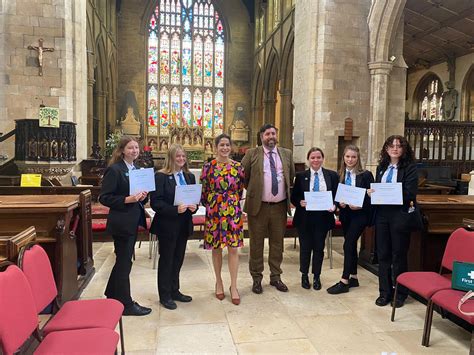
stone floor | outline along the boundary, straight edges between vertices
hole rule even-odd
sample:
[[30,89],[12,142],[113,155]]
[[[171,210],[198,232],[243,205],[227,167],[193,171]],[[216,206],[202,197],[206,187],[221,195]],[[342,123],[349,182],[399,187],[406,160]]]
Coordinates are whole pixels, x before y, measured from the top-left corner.
[[[343,258],[338,252],[341,248],[341,238],[335,238],[334,268],[329,270],[329,260],[325,259],[322,276],[323,290],[319,291],[301,289],[298,256],[300,250],[293,248],[293,239],[286,239],[282,279],[289,287],[289,293],[281,293],[269,285],[268,266],[265,264],[264,291],[261,295],[251,293],[251,278],[248,272],[248,247],[242,247],[238,282],[242,301],[239,307],[231,304],[228,290],[224,301],[219,301],[214,296],[214,274],[212,268],[211,253],[200,248],[198,241],[190,241],[181,275],[181,292],[194,296],[190,304],[178,304],[178,310],[170,311],[159,306],[157,294],[156,273],[148,256],[148,242],[136,249],[136,256],[131,277],[133,296],[139,303],[153,308],[153,312],[147,317],[124,317],[125,345],[128,354],[182,353],[211,354],[252,354],[298,353],[403,354],[468,354],[471,334],[435,313],[431,335],[431,346],[427,348],[420,346],[425,310],[424,305],[410,298],[402,309],[398,309],[395,322],[390,322],[390,307],[376,307],[374,301],[378,295],[377,278],[363,268],[359,270],[360,287],[338,296],[330,295],[324,290],[340,278]],[[104,288],[115,258],[112,243],[94,243],[96,274],[82,295],[83,299],[102,297]],[[229,286],[228,272],[223,272],[225,287]]]

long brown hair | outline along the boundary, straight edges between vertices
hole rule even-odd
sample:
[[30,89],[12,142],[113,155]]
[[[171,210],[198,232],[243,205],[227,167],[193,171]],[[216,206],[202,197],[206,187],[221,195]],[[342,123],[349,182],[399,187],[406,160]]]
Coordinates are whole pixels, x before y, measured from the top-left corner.
[[[184,152],[186,155],[186,153],[183,147],[179,144],[174,143],[170,147],[167,153],[165,160],[164,167],[159,171],[167,174],[171,174],[175,172],[175,160],[177,152],[180,151]],[[187,158],[186,161],[183,167],[182,168],[183,172],[189,173],[189,171],[187,163]]]
[[355,152],[357,156],[357,163],[353,171],[354,174],[357,175],[363,172],[364,172],[364,170],[362,166],[360,155],[360,151],[358,147],[354,145],[347,145],[344,149],[343,155],[342,155],[339,173],[340,183],[344,183],[345,179],[346,167],[347,169],[345,162],[344,157],[347,151],[350,150]]
[[129,143],[133,141],[137,143],[138,145],[138,141],[135,137],[129,136],[122,136],[118,144],[114,150],[111,157],[109,164],[109,166],[120,161],[121,159],[122,161],[124,156],[123,153],[124,149],[127,145]]

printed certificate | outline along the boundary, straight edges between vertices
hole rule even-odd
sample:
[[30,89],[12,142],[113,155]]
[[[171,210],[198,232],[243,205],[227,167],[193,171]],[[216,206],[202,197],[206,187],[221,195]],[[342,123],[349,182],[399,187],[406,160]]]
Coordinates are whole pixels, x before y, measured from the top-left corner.
[[129,171],[130,195],[133,195],[139,192],[143,191],[148,192],[155,191],[155,187],[154,168],[145,168],[143,169],[137,169]]
[[403,205],[402,183],[371,183],[371,187],[374,191],[371,195],[371,201],[372,205]]
[[358,207],[362,207],[366,193],[366,189],[343,184],[339,183],[338,186],[337,192],[335,197],[335,201],[344,203],[344,204]]
[[174,207],[182,204],[187,205],[199,205],[201,198],[202,184],[192,184],[190,185],[176,185],[175,194]]
[[306,209],[308,211],[326,211],[332,208],[334,204],[331,191],[304,191],[304,197],[307,204]]

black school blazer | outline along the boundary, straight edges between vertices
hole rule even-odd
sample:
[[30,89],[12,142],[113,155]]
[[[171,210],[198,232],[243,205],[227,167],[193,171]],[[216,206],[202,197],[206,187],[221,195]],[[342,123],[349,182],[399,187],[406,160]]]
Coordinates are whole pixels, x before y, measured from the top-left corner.
[[[403,202],[403,206],[401,206],[401,211],[407,212],[412,200],[416,207],[416,197],[418,189],[418,178],[417,173],[416,164],[411,164],[403,168],[399,168],[397,174],[397,181],[402,183]],[[382,170],[379,164],[376,170],[376,182],[380,183],[383,175],[386,169]]]
[[[173,174],[166,174],[162,172],[157,172],[155,175],[156,190],[150,194],[150,204],[152,208],[156,213],[151,226],[151,232],[160,238],[173,237],[177,235],[178,230],[177,226],[184,223],[187,227],[188,235],[189,237],[193,232],[192,213],[188,210],[181,214],[178,213],[178,207],[174,206],[175,190],[177,184]],[[195,176],[191,173],[184,173],[183,174],[187,184],[195,184]]]
[[[349,214],[354,215],[363,215],[368,219],[367,223],[371,220],[372,212],[373,214],[370,198],[366,192],[362,209],[358,210],[351,210],[349,206],[342,208],[339,207],[340,211],[339,218],[342,224],[348,218]],[[366,170],[356,176],[355,186],[361,188],[370,189],[370,184],[374,182],[373,174],[369,171]]]
[[[298,228],[304,228],[306,224],[306,220],[318,214],[323,217],[323,222],[320,228],[328,230],[334,228],[335,224],[334,213],[326,211],[308,211],[300,205],[301,200],[304,200],[304,191],[310,191],[310,186],[311,170],[310,169],[297,173],[296,176],[294,186],[291,195],[291,202],[294,206],[296,208],[292,224]],[[334,199],[336,194],[338,183],[338,177],[337,172],[323,168],[322,169],[327,188],[327,191],[331,191]]]
[[102,181],[101,192],[99,198],[100,203],[110,208],[107,221],[106,231],[112,235],[126,237],[136,235],[138,226],[140,225],[146,228],[146,223],[144,209],[147,199],[141,202],[131,203],[125,204],[125,198],[130,195],[129,188],[129,170],[125,162],[122,160],[113,164],[106,169]]

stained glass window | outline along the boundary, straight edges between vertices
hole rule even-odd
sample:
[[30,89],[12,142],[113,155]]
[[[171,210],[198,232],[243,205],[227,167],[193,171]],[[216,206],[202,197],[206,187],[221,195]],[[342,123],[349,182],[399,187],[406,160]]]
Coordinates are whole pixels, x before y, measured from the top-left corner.
[[420,95],[418,99],[420,108],[419,115],[419,119],[424,120],[442,120],[442,112],[441,108],[442,104],[442,86],[440,81],[436,76],[431,76],[422,82],[419,89]]
[[[159,0],[150,18],[148,25],[148,37],[147,56],[148,60],[147,85],[148,127],[147,134],[160,136],[159,140],[168,139],[170,143],[181,139],[191,133],[197,135],[191,139],[191,144],[195,142],[204,150],[204,137],[211,138],[223,132],[225,96],[225,32],[223,23],[211,0]],[[171,136],[178,131],[182,132],[175,137]]]

